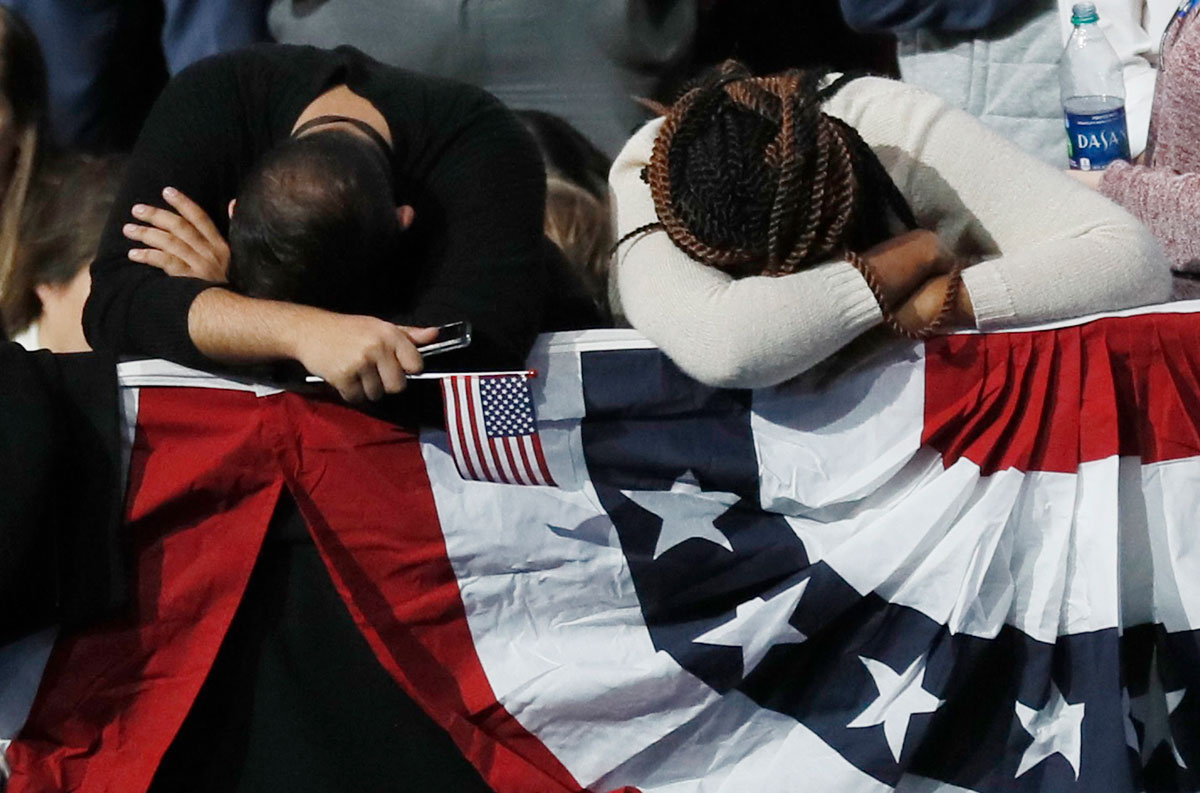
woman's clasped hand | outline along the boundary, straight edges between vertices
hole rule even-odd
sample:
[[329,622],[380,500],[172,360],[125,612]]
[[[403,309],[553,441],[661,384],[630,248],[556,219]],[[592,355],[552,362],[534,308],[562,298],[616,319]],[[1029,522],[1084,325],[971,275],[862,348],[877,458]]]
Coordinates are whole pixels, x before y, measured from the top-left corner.
[[[917,228],[888,239],[867,250],[861,258],[875,276],[883,303],[889,308],[898,324],[911,333],[917,333],[933,324],[942,312],[948,290],[952,289],[952,274],[960,259],[943,245],[935,232]],[[959,289],[956,293],[957,298],[943,322],[943,327],[974,326],[974,314],[966,291]]]

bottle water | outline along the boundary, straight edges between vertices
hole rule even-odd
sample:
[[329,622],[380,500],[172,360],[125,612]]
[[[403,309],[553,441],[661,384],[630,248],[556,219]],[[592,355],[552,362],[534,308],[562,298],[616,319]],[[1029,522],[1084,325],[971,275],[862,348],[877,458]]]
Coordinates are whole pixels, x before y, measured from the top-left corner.
[[1097,24],[1099,18],[1093,3],[1078,3],[1073,6],[1072,21],[1074,29],[1067,43],[1059,68],[1061,96],[1068,139],[1068,153],[1072,170],[1102,170],[1118,158],[1128,160],[1130,156],[1124,101],[1125,95],[1121,65],[1115,52]]

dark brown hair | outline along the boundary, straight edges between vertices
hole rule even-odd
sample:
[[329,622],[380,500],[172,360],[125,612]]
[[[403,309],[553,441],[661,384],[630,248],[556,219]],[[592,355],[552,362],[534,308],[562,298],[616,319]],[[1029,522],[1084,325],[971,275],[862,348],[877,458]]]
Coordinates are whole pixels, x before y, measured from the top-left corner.
[[372,142],[345,131],[331,130],[288,139],[266,154],[242,183],[230,226],[230,285],[240,293],[253,297],[317,305],[327,309],[371,314],[380,293],[375,284],[396,269],[400,231],[391,174],[385,157]]
[[0,301],[0,309],[8,335],[15,335],[37,319],[43,309],[34,288],[44,284],[62,285],[68,283],[94,258],[105,222],[113,204],[123,174],[124,158],[116,156],[96,157],[74,154],[50,161],[35,175],[21,216],[19,245],[10,277]]
[[821,104],[850,78],[843,78],[822,89],[823,72],[793,70],[769,77],[754,77],[739,62],[726,61],[688,90],[668,109],[645,173],[660,222],[631,232],[625,239],[653,228],[663,228],[675,244],[695,260],[737,276],[788,274],[848,251],[860,251],[888,238],[893,217],[909,229],[917,227],[910,207],[867,144],[850,125],[821,111]]

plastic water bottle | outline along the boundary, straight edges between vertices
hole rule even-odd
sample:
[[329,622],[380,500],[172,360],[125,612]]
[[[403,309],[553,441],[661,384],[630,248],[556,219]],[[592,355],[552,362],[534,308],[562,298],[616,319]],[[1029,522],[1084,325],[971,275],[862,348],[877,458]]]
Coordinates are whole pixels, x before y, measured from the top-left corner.
[[1121,64],[1115,52],[1098,25],[1099,18],[1093,3],[1078,3],[1073,6],[1072,22],[1074,29],[1067,43],[1059,68],[1061,96],[1068,139],[1068,153],[1072,170],[1102,170],[1118,158],[1128,160],[1130,155],[1124,100],[1125,94]]

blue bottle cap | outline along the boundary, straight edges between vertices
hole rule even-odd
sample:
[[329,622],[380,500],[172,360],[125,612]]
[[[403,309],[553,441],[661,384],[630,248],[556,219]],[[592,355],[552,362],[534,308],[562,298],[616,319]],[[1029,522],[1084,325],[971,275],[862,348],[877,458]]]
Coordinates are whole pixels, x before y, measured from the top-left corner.
[[1083,24],[1096,23],[1099,18],[1094,3],[1076,3],[1072,9],[1072,24],[1077,26]]

